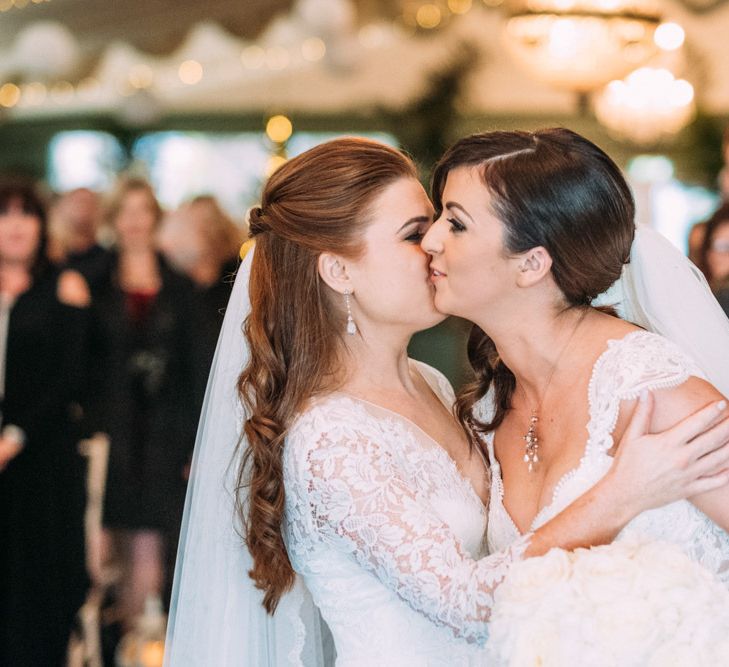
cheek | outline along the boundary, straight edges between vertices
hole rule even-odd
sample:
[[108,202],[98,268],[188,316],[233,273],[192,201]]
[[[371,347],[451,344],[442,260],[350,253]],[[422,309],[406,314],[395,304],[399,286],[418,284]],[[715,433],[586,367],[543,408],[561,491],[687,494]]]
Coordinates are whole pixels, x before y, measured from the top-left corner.
[[389,320],[400,320],[404,317],[415,316],[424,310],[433,311],[433,291],[428,279],[428,257],[416,245],[386,254],[382,253],[375,257],[364,266],[359,282],[364,285],[360,288],[361,299],[365,300],[373,314],[379,313],[379,317]]
[[729,255],[725,254],[713,254],[708,256],[709,265],[713,272],[726,272],[729,268]]

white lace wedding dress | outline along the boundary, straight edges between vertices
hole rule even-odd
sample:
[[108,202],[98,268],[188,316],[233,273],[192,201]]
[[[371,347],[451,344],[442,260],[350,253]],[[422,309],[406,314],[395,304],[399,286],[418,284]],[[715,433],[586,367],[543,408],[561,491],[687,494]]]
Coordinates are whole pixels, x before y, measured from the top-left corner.
[[[595,363],[589,387],[589,412],[588,437],[583,457],[576,468],[565,475],[555,488],[552,501],[539,512],[529,530],[535,530],[554,517],[603,477],[611,466],[612,459],[607,453],[613,446],[612,432],[616,425],[621,400],[637,398],[641,391],[678,386],[692,376],[705,377],[696,365],[673,343],[653,333],[637,330],[620,339],[609,341],[607,349]],[[644,537],[676,544],[688,556],[716,575],[729,587],[729,535],[686,499],[639,515],[624,528],[616,539]],[[504,492],[500,466],[494,454],[493,439],[491,434],[486,441],[491,464],[492,480],[487,539],[489,553],[503,550],[520,538],[520,532],[506,510],[503,501]],[[488,395],[477,405],[477,415],[484,420],[490,419],[493,409]]]
[[[511,563],[520,558],[529,540],[516,537],[503,552],[485,557],[486,510],[470,483],[462,476],[448,453],[414,424],[398,414],[340,392],[317,402],[296,420],[285,442],[284,465],[286,497],[284,536],[293,567],[302,578],[333,635],[339,667],[420,667],[481,665],[494,590],[503,579]],[[412,362],[449,410],[455,400],[450,385],[437,371],[421,363]]]

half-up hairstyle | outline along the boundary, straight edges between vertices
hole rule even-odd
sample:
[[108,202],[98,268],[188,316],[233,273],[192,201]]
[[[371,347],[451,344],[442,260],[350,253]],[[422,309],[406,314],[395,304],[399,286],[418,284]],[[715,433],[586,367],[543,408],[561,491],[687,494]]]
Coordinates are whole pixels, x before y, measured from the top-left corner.
[[364,139],[346,138],[324,143],[290,160],[273,173],[264,187],[261,204],[249,211],[249,228],[256,244],[250,279],[251,312],[243,327],[250,349],[250,361],[239,377],[238,390],[248,416],[244,428],[247,445],[238,475],[238,489],[248,488],[246,505],[238,497],[238,510],[243,523],[247,545],[254,561],[250,576],[264,593],[264,607],[272,614],[282,594],[293,585],[294,575],[281,534],[285,495],[282,458],[285,436],[294,419],[314,397],[334,390],[341,381],[336,369],[342,348],[346,317],[341,299],[319,278],[318,258],[325,251],[355,259],[365,250],[363,238],[374,200],[391,184],[401,178],[417,178],[415,165],[401,153],[385,145]]
[[[552,257],[551,275],[563,296],[565,309],[585,308],[619,278],[624,264],[628,262],[634,234],[634,201],[629,187],[616,164],[598,146],[568,129],[555,128],[532,132],[492,132],[468,136],[451,147],[436,165],[433,175],[432,192],[436,211],[442,210],[442,197],[449,171],[459,167],[476,167],[491,197],[493,214],[503,223],[505,253],[516,256],[542,245]],[[510,408],[515,384],[514,376],[501,360],[493,342],[479,327],[474,326],[468,343],[468,355],[477,379],[460,392],[455,411],[468,433],[492,431],[500,425]],[[489,423],[478,422],[473,415],[473,406],[493,387],[495,412]]]

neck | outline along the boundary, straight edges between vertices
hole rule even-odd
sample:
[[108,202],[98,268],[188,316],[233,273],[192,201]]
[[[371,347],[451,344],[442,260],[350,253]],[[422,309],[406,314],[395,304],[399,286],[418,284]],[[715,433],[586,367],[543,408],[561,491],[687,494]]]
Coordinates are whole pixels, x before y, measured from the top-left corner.
[[217,282],[220,275],[221,269],[220,265],[217,262],[204,260],[196,263],[190,270],[190,276],[195,283],[203,287],[208,287]]
[[96,239],[94,235],[77,234],[69,238],[67,245],[68,252],[75,254],[80,254],[85,252],[92,248],[96,243]]
[[502,360],[515,376],[517,384],[523,391],[530,406],[537,406],[543,399],[557,365],[569,365],[570,349],[576,344],[580,329],[586,326],[586,320],[591,320],[594,311],[574,308],[557,314],[551,307],[517,309],[520,314],[519,320],[502,318],[501,323],[490,317],[488,322],[478,323],[494,342]]
[[366,326],[353,336],[345,335],[345,350],[342,356],[345,369],[345,380],[342,388],[347,392],[364,397],[374,394],[382,395],[405,392],[410,395],[416,395],[416,390],[411,376],[408,361],[407,349],[412,333],[380,327],[375,331],[373,327],[369,332]]
[[30,287],[31,281],[31,274],[29,262],[0,261],[0,292],[5,295],[15,297],[26,291]]

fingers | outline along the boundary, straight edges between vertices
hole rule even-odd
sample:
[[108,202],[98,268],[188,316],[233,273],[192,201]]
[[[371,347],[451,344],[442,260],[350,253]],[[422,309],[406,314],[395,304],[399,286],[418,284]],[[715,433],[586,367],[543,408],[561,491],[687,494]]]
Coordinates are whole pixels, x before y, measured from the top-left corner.
[[692,440],[686,445],[686,449],[689,454],[690,460],[697,460],[707,456],[710,453],[720,449],[729,442],[729,417],[723,420]]
[[664,433],[677,441],[687,442],[695,438],[708,429],[712,425],[727,406],[726,401],[720,401],[711,403],[684,419]]
[[704,477],[696,480],[688,485],[686,494],[688,498],[700,495],[717,489],[729,485],[729,471],[724,471],[722,473],[708,477]]
[[648,433],[653,412],[654,402],[654,398],[652,392],[642,391],[632,415],[629,423],[624,433],[623,440],[631,440],[636,439]]
[[691,472],[695,472],[697,477],[704,477],[716,475],[729,469],[729,444],[725,444],[724,446],[700,458],[691,468]]

